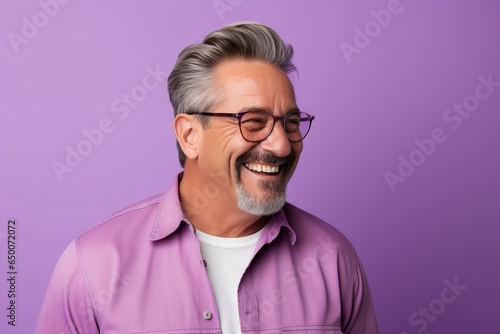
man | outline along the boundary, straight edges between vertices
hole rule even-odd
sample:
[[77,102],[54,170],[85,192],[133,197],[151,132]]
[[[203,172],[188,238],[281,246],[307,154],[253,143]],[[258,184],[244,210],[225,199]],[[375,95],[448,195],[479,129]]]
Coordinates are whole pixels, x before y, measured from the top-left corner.
[[342,234],[323,221],[285,202],[286,186],[294,171],[314,116],[298,110],[293,88],[287,74],[296,69],[292,63],[293,50],[269,27],[256,23],[238,23],[213,32],[200,44],[189,46],[181,53],[168,81],[170,98],[175,112],[174,127],[181,165],[184,169],[165,194],[148,199],[124,210],[91,229],[73,241],[63,254],[55,269],[38,321],[37,333],[277,333],[286,332],[309,333],[378,333],[371,297],[363,269],[354,249]]

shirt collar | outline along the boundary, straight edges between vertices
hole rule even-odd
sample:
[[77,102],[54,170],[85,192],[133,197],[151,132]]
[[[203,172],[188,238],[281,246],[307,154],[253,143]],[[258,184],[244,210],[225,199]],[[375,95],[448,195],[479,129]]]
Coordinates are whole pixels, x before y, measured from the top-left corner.
[[[280,233],[284,233],[288,232],[289,240],[292,245],[295,244],[296,239],[296,235],[294,231],[289,224],[283,209],[280,209],[278,212],[271,216],[268,222],[264,227],[263,232],[255,249],[259,249],[262,245],[270,243],[277,238]],[[282,232],[282,230],[285,231],[287,232]]]
[[152,231],[149,240],[154,241],[162,239],[168,236],[178,229],[178,228],[184,220],[184,217],[179,199],[179,183],[182,177],[182,173],[180,173],[176,179],[172,183],[169,188],[161,199],[159,205],[156,217],[154,222]]
[[[154,241],[162,239],[168,236],[178,229],[181,223],[187,223],[194,232],[192,225],[186,222],[179,199],[179,183],[184,173],[180,173],[160,200],[158,209],[150,236],[150,240]],[[290,243],[294,244],[296,240],[296,234],[290,226],[282,209],[271,217],[265,227],[257,245],[258,249],[264,244],[272,242],[281,232],[282,228],[287,231],[289,235]]]

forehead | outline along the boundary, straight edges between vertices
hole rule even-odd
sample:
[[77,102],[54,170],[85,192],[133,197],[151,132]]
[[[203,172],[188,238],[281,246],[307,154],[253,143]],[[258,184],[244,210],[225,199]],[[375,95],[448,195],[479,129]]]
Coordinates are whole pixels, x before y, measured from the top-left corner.
[[258,108],[282,112],[296,107],[295,97],[293,87],[288,77],[279,67],[261,61],[231,60],[222,63],[217,66],[215,70],[215,82],[217,89],[221,95],[221,103],[218,105],[237,111],[247,108]]

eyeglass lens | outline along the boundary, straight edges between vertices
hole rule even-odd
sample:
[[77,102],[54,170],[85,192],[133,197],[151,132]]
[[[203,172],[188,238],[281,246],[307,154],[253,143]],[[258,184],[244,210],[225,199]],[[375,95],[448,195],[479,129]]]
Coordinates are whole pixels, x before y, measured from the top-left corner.
[[[243,115],[240,122],[241,133],[246,140],[251,141],[260,141],[265,139],[270,134],[273,129],[274,121],[274,116],[267,112],[257,111],[253,112],[249,112]],[[284,124],[285,133],[290,141],[294,142],[302,140],[307,134],[309,130],[311,122],[311,117],[307,114],[298,111],[289,113],[285,117]]]

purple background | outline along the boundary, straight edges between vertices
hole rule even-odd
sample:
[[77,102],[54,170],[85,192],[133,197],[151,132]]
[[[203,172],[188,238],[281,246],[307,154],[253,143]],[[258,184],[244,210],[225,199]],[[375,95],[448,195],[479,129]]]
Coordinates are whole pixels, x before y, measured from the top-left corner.
[[[389,1],[278,1],[220,0],[229,7],[219,14],[211,1],[69,1],[44,23],[39,2],[6,0],[0,3],[1,63],[0,94],[0,209],[1,277],[7,271],[6,254],[7,219],[17,219],[17,327],[7,326],[6,309],[8,303],[5,277],[0,280],[0,333],[31,333],[53,268],[63,249],[72,239],[116,211],[136,201],[165,190],[180,170],[172,132],[172,111],[164,81],[122,120],[110,108],[111,103],[142,83],[148,66],[169,72],[181,48],[200,41],[209,32],[231,22],[243,20],[259,21],[275,28],[296,50],[295,63],[301,73],[293,78],[300,108],[317,116],[305,145],[301,161],[289,189],[289,200],[334,225],[352,241],[361,256],[370,282],[382,334],[418,333],[424,326],[409,324],[410,314],[430,305],[438,313],[422,333],[498,333],[500,265],[499,257],[500,187],[500,86],[455,130],[443,118],[446,110],[474,95],[479,75],[500,82],[500,1],[449,1],[401,0],[399,14],[393,14],[387,26],[371,32],[371,41],[348,61],[339,47],[342,42],[354,45],[355,27],[377,29],[372,12],[387,8]],[[112,120],[114,128],[71,173],[64,174],[60,183],[51,166],[55,160],[64,164],[67,144],[74,149],[85,138],[81,131],[93,129],[105,118]],[[441,128],[447,138],[401,183],[396,183],[392,192],[384,176],[385,171],[398,173],[399,157],[419,159],[415,140],[429,139],[434,128]],[[22,35],[23,17],[33,23],[33,15],[42,28],[15,52],[8,33]],[[468,287],[449,305],[438,301],[446,281],[455,281]]]

